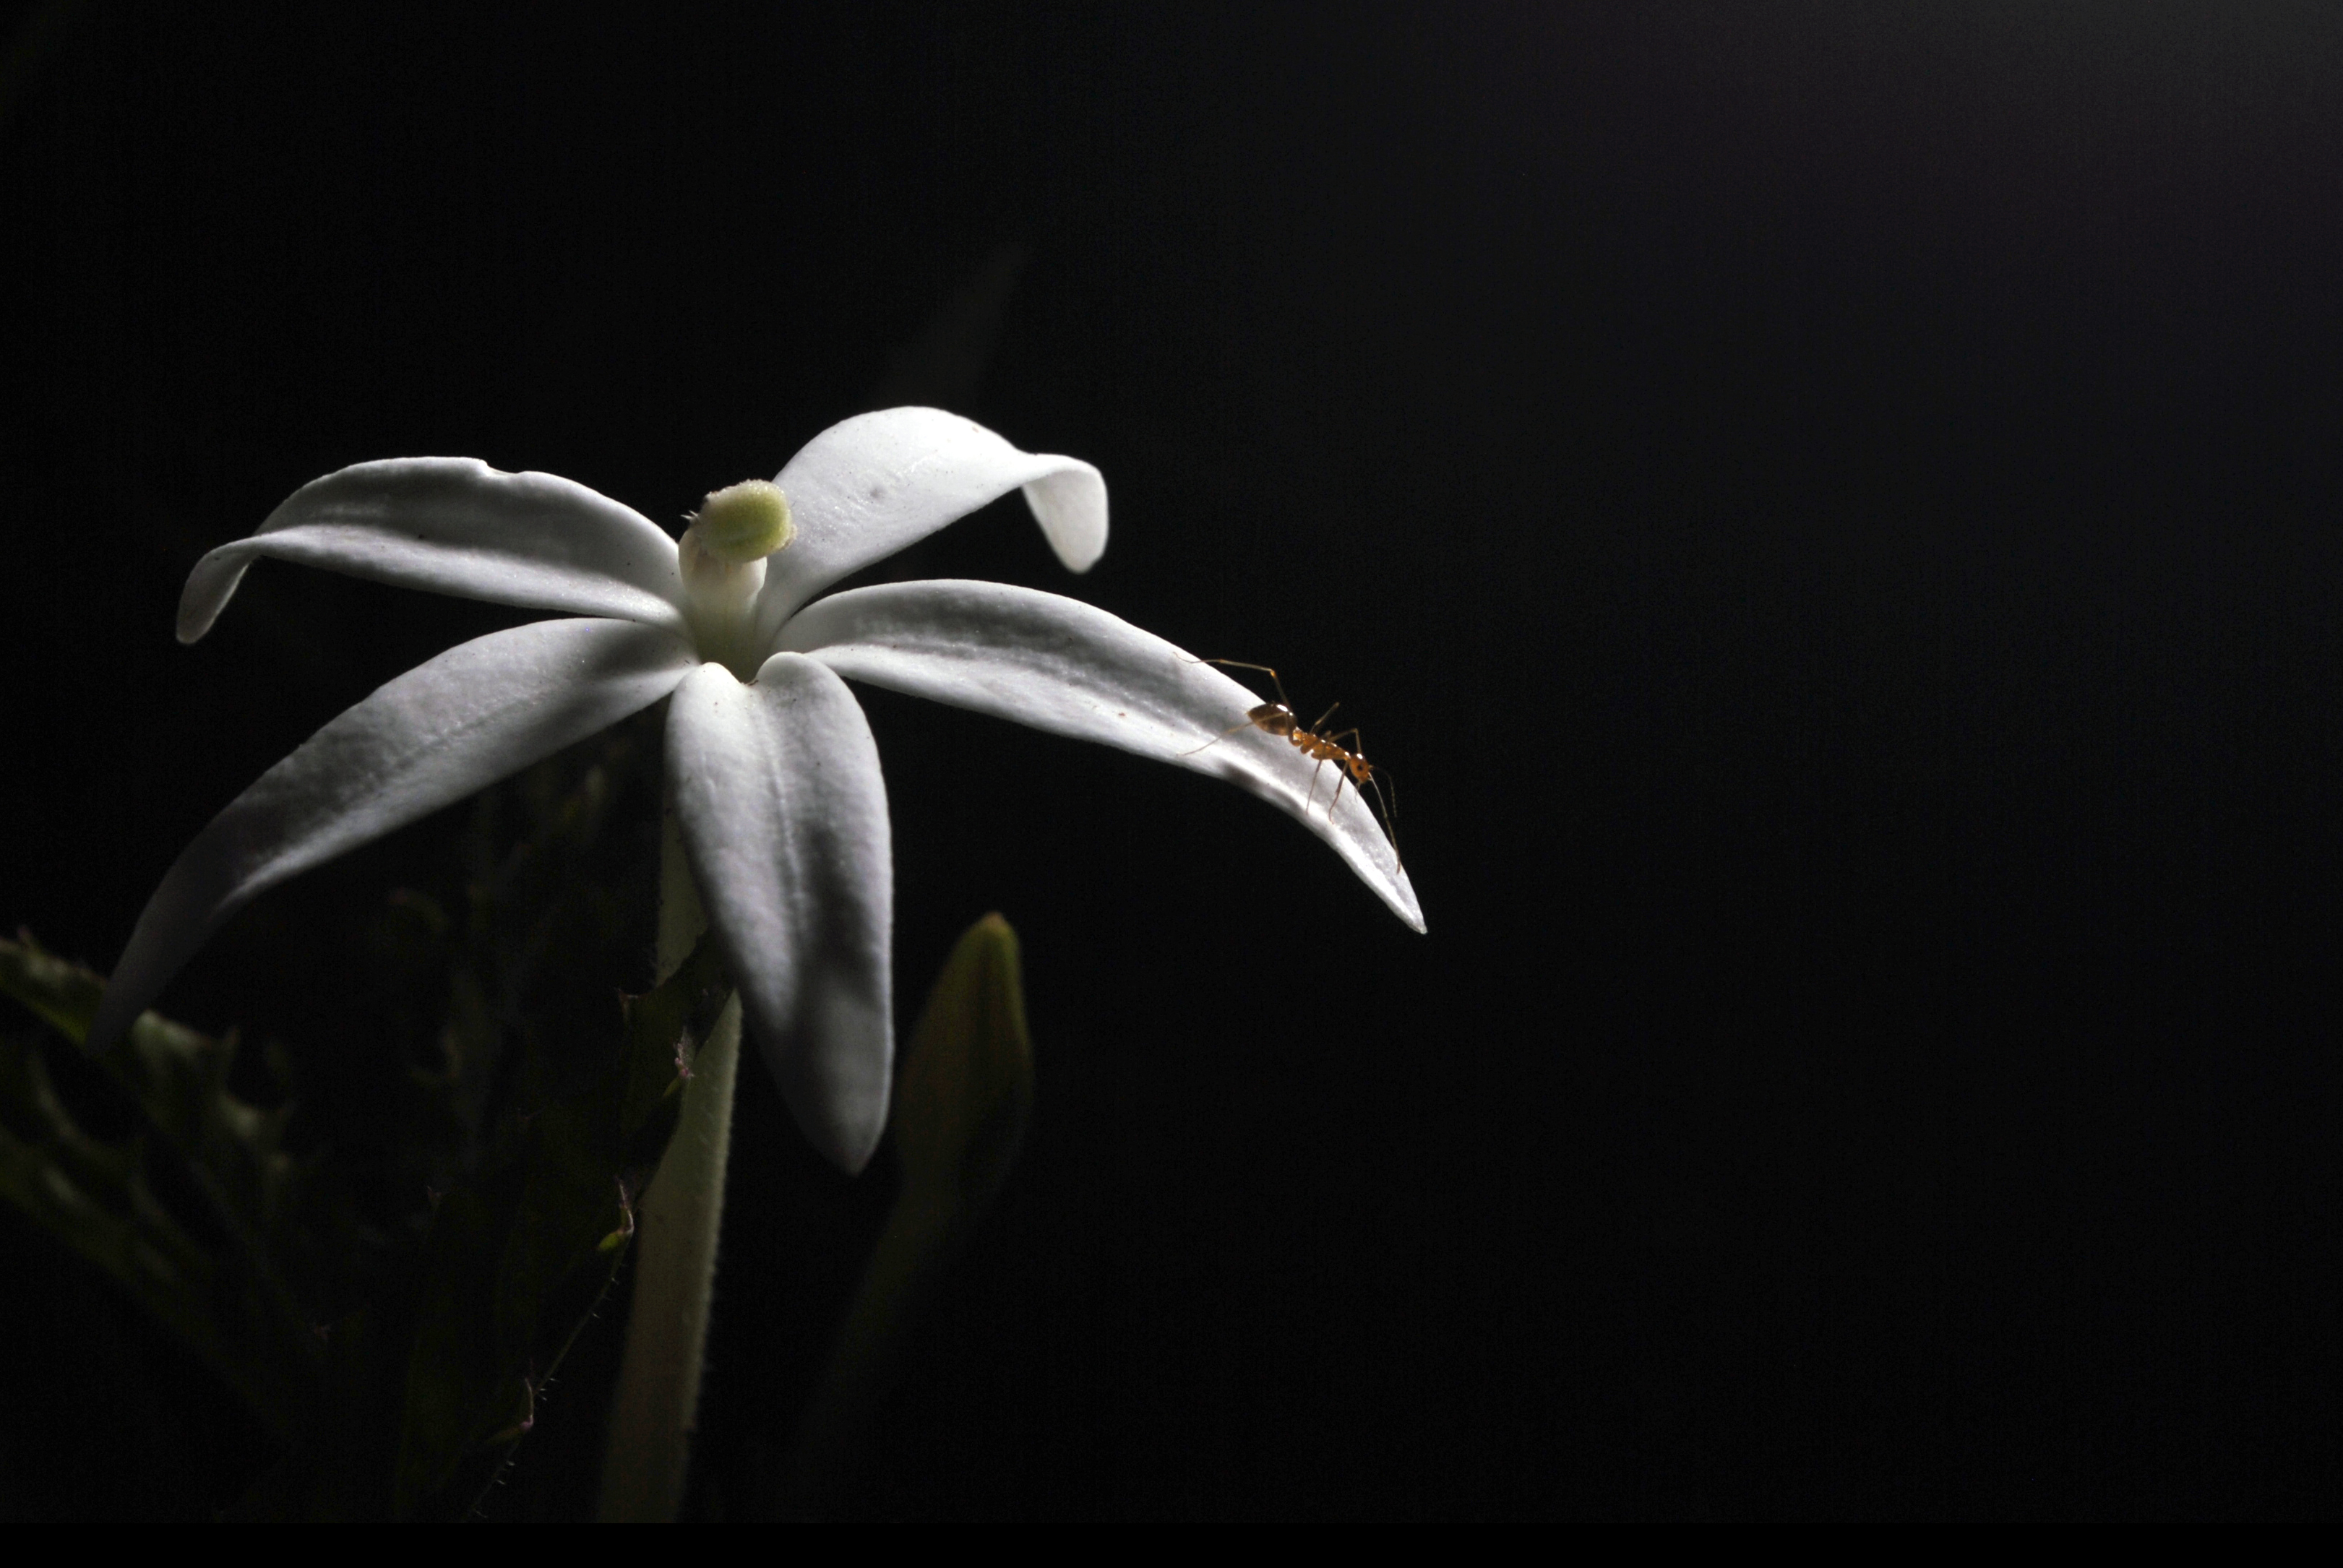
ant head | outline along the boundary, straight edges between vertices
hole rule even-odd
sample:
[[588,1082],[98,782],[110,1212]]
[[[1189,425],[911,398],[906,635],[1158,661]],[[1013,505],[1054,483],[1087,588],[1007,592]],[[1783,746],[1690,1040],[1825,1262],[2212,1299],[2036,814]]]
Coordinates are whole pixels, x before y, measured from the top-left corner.
[[1291,708],[1282,702],[1260,704],[1248,711],[1248,721],[1271,734],[1282,736],[1291,735],[1299,724]]

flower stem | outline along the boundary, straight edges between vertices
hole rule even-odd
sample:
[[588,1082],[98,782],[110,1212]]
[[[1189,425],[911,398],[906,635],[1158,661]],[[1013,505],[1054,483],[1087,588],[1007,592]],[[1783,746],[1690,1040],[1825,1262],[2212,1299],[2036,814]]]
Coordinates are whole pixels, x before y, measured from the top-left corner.
[[[738,998],[726,1004],[709,1037],[693,1059],[677,1130],[639,1208],[635,1285],[601,1483],[598,1515],[604,1522],[668,1522],[675,1519],[682,1499],[698,1405],[723,1201],[740,1030]],[[670,809],[663,830],[658,972],[664,980],[686,959],[707,923]]]

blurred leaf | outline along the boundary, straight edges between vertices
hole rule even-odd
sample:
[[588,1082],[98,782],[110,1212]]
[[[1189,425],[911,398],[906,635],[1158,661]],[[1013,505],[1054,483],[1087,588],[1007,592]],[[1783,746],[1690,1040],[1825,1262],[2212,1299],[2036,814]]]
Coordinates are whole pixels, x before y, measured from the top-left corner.
[[1018,939],[1003,917],[990,913],[965,932],[943,967],[907,1049],[889,1125],[901,1171],[901,1189],[809,1405],[778,1486],[778,1512],[787,1517],[818,1517],[838,1484],[850,1475],[935,1282],[1005,1184],[1031,1111],[1034,1080],[1032,1050],[1025,1021]]
[[[211,1039],[149,1012],[95,1060],[139,1111],[143,1129],[113,1143],[89,1135],[59,1095],[35,1043],[0,1040],[0,1190],[25,1212],[113,1277],[151,1314],[192,1348],[280,1435],[291,1432],[302,1413],[318,1352],[307,1319],[279,1275],[272,1239],[294,1223],[297,1165],[281,1147],[282,1115],[249,1105],[226,1088],[234,1042]],[[27,934],[0,941],[0,986],[79,1046],[104,982],[94,972],[43,951]],[[157,1193],[157,1176],[178,1198],[171,1204]]]

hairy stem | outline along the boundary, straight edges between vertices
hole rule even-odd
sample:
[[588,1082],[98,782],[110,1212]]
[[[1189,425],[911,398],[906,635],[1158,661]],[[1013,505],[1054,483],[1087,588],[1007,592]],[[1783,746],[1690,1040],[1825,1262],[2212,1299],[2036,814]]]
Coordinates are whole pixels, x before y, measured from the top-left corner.
[[[683,1495],[699,1398],[724,1192],[740,1030],[738,998],[729,1002],[693,1061],[677,1130],[639,1208],[635,1285],[601,1484],[599,1516],[606,1522],[667,1522],[675,1519]],[[670,810],[663,830],[658,967],[663,980],[686,959],[707,923]]]

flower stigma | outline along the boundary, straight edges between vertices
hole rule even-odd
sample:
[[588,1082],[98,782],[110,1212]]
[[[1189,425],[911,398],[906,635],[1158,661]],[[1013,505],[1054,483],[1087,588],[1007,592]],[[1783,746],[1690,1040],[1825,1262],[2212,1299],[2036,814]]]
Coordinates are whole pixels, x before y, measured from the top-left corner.
[[689,603],[690,618],[704,657],[729,665],[744,681],[753,678],[754,668],[742,667],[755,657],[748,643],[753,607],[766,578],[766,558],[788,547],[797,532],[786,495],[770,480],[750,479],[709,493],[679,543],[679,563]]
[[772,481],[752,478],[709,493],[691,520],[690,533],[699,534],[702,549],[725,562],[742,565],[759,560],[788,547],[797,532],[787,497]]

